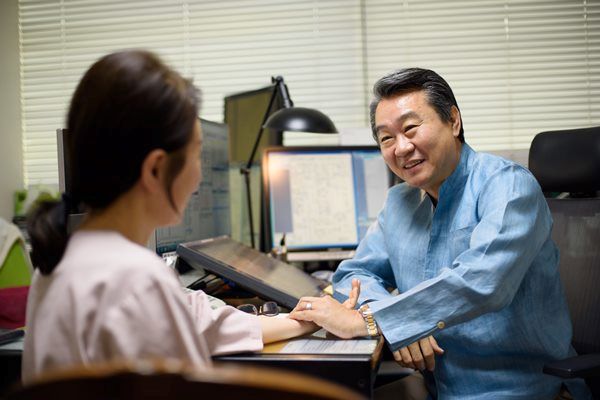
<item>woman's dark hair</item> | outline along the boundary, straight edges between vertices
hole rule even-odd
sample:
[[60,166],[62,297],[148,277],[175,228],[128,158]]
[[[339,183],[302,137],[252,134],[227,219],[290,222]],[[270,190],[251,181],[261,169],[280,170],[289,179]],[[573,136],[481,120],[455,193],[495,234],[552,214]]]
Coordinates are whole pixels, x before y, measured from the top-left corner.
[[185,147],[191,139],[197,118],[200,99],[199,93],[192,83],[167,66],[155,54],[145,51],[124,51],[107,55],[93,64],[80,81],[73,95],[67,119],[67,147],[70,151],[70,180],[68,184],[70,192],[59,202],[43,203],[28,216],[28,229],[32,246],[32,262],[44,274],[50,274],[62,257],[68,240],[67,225],[67,214],[79,204],[88,210],[103,209],[132,187],[140,177],[142,162],[153,149],[164,149],[169,155],[167,167],[166,191],[172,207],[176,209],[171,192],[172,182],[185,164]]
[[[447,122],[451,122],[451,110],[453,105],[460,110],[452,90],[447,82],[439,75],[432,70],[417,68],[406,68],[391,73],[381,78],[374,84],[373,91],[374,97],[370,105],[370,121],[373,137],[377,143],[377,136],[375,120],[375,113],[380,100],[389,98],[414,91],[421,90],[425,92],[429,103],[435,110],[442,121]],[[464,144],[464,131],[461,117],[461,126],[458,138]]]

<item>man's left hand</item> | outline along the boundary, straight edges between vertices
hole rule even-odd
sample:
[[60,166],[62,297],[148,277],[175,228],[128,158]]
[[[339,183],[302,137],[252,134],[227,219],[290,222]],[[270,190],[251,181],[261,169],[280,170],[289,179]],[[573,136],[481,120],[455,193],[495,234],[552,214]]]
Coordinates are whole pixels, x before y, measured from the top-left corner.
[[435,354],[440,355],[444,353],[444,351],[437,343],[433,336],[429,336],[400,349],[393,353],[395,359],[401,366],[420,370],[424,370],[426,367],[429,371],[433,371],[435,367]]

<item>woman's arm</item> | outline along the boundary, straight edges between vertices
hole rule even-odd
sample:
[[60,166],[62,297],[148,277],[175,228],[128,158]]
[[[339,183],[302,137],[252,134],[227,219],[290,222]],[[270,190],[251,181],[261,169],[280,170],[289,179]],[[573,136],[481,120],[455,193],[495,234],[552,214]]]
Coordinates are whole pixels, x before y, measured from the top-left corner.
[[269,343],[278,341],[314,332],[320,328],[317,325],[311,322],[299,321],[286,317],[282,318],[259,316],[259,320],[262,330],[262,335],[263,343]]

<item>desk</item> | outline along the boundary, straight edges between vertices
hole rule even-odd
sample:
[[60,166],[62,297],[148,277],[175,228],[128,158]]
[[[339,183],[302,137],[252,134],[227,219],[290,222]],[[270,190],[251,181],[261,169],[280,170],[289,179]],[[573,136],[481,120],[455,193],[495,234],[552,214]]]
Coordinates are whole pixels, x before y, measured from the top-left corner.
[[[304,373],[342,384],[372,399],[374,381],[381,361],[382,350],[384,342],[383,338],[380,338],[372,354],[283,354],[279,352],[290,340],[266,345],[262,353],[248,353],[214,357],[215,362],[233,362],[254,364],[271,367],[281,368]],[[14,384],[20,380],[20,374],[23,339],[0,347],[0,396]]]
[[0,346],[0,398],[14,385],[20,381],[21,373],[21,363],[23,347],[23,338],[17,339],[17,341]]
[[380,337],[374,350],[371,354],[285,354],[281,352],[285,345],[295,339],[266,345],[261,353],[248,353],[213,357],[216,362],[232,362],[252,364],[269,367],[281,368],[308,374],[344,385],[359,392],[368,398],[372,398],[375,379],[380,364],[384,340]]

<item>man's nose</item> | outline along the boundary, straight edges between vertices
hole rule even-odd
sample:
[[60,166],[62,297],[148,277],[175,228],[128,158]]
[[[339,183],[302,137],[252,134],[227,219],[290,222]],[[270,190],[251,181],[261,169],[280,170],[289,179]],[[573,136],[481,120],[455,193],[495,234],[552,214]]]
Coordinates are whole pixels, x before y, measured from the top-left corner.
[[412,142],[401,134],[398,134],[396,139],[395,156],[398,157],[403,157],[405,156],[414,150],[414,146]]

